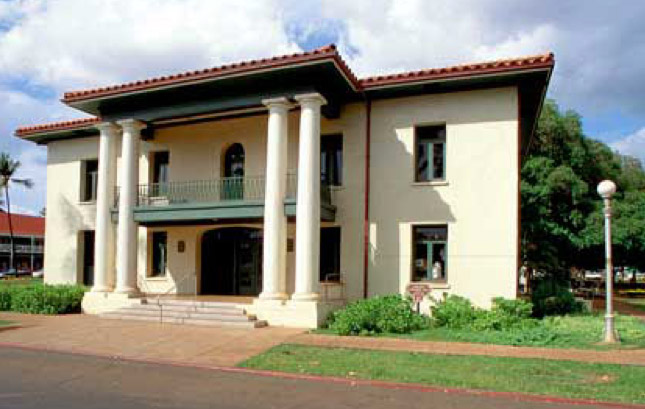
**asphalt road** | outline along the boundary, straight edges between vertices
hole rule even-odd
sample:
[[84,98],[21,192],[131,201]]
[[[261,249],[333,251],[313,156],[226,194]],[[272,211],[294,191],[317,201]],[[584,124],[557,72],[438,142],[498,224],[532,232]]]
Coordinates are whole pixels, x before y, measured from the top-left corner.
[[121,361],[95,357],[7,348],[0,348],[0,408],[22,409],[31,408],[45,409],[152,408],[242,408],[246,409],[267,408],[371,408],[422,408],[444,409],[461,408],[493,409],[583,408],[575,405],[557,405],[550,403],[518,401],[504,397],[487,397],[457,393],[429,392],[409,390],[396,390],[370,386],[355,386],[325,382],[287,379],[221,371]]

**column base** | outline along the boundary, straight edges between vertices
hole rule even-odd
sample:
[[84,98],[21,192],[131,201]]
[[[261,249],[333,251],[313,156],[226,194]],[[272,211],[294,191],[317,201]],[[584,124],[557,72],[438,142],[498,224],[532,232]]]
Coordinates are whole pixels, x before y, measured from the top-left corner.
[[285,293],[271,293],[263,292],[259,295],[258,299],[260,300],[267,301],[285,301],[288,299],[288,295]]
[[101,293],[112,292],[112,288],[108,286],[96,286],[96,285],[91,288],[90,292],[95,293]]
[[319,293],[294,293],[291,298],[292,301],[303,302],[313,302],[320,301],[321,298]]
[[319,328],[326,320],[330,312],[342,307],[345,303],[341,301],[333,302],[281,300],[264,300],[257,298],[247,309],[248,313],[256,315],[258,319],[267,321],[270,326],[276,326],[298,328]]
[[84,296],[81,304],[83,313],[88,314],[99,314],[116,310],[123,307],[135,304],[139,304],[142,302],[142,298],[134,298],[126,294],[118,294],[110,292],[97,292],[87,291]]
[[115,287],[114,293],[117,294],[125,295],[129,297],[136,297],[140,295],[140,293],[138,289],[133,287],[120,287],[122,288],[117,287],[116,289]]

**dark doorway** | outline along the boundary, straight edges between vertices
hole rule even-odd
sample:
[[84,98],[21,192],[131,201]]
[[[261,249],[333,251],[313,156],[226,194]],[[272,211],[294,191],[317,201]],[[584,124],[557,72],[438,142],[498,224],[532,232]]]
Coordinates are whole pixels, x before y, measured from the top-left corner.
[[224,295],[234,295],[255,296],[260,293],[262,286],[262,229],[235,227],[212,230],[205,233],[202,239],[201,282],[201,294]]
[[83,274],[82,281],[83,285],[88,286],[92,286],[94,283],[94,246],[95,236],[94,231],[82,231],[82,237],[81,235],[83,255],[82,276]]

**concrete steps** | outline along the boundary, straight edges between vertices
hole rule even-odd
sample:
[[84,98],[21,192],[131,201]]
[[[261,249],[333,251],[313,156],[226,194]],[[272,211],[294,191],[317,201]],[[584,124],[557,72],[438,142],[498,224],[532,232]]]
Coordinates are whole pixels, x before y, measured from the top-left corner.
[[247,315],[243,305],[221,302],[166,299],[157,300],[153,299],[143,299],[141,303],[132,305],[99,315],[107,319],[118,319],[146,321],[163,323],[207,326],[222,327],[251,328],[259,328],[267,325],[266,321],[257,320],[254,315]]

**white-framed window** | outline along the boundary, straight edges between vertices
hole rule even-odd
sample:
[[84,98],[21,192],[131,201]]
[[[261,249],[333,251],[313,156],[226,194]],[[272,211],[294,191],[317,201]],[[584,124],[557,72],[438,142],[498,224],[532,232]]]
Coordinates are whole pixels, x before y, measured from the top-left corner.
[[81,187],[80,198],[82,202],[96,202],[98,182],[98,160],[95,159],[81,161]]

